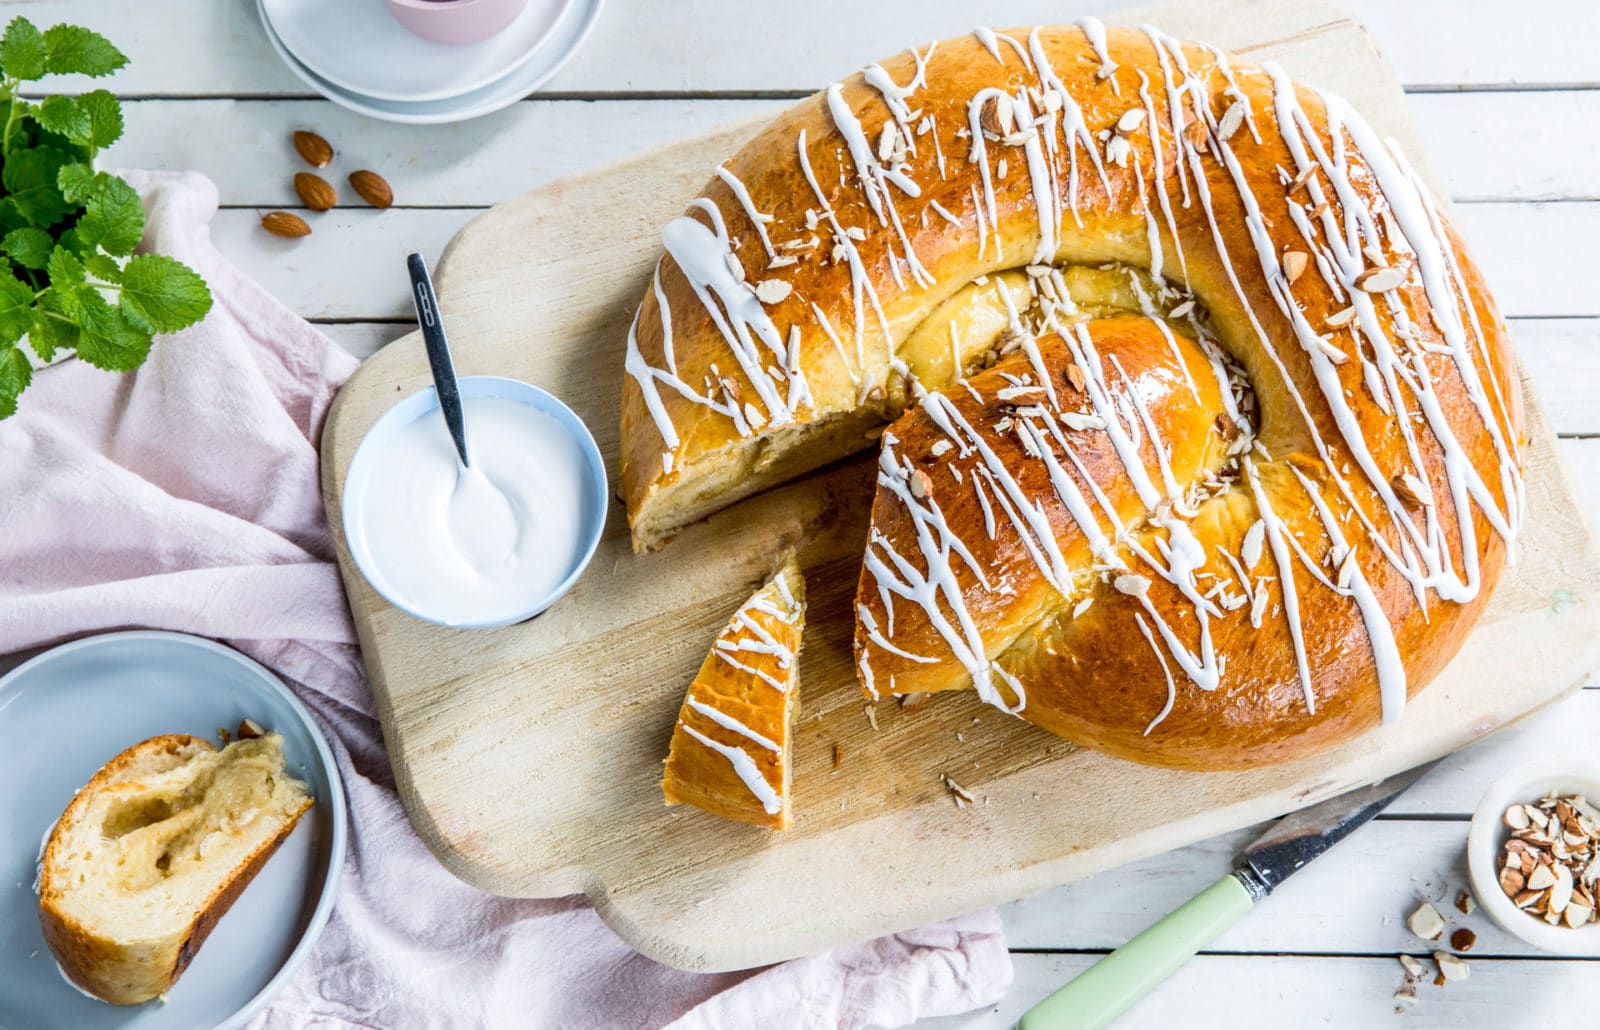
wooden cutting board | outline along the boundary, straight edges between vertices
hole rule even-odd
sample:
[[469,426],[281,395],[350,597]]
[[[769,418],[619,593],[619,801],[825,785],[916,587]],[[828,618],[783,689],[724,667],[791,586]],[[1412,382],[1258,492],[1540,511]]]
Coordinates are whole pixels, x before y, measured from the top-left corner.
[[[1322,757],[1249,772],[1199,775],[1149,769],[1088,753],[963,695],[941,695],[914,714],[881,702],[872,724],[851,667],[851,604],[873,491],[871,458],[844,463],[692,526],[658,555],[632,555],[622,506],[614,503],[599,554],[574,592],[533,623],[489,632],[435,628],[389,607],[352,567],[341,533],[340,487],[355,446],[385,408],[429,381],[419,336],[394,342],[362,366],[339,396],[322,437],[326,505],[402,799],[416,827],[443,864],[467,882],[495,893],[539,898],[585,892],[619,935],[648,955],[684,969],[715,970],[753,966],[976,909],[1279,814],[1455,750],[1579,686],[1596,668],[1600,556],[1581,516],[1546,418],[1530,396],[1527,531],[1487,613],[1458,658],[1396,724]],[[659,252],[659,232],[757,125],[746,123],[527,194],[475,218],[447,248],[436,277],[460,372],[512,375],[554,391],[586,418],[615,472],[624,333]],[[802,715],[795,742],[794,829],[783,835],[724,822],[689,808],[663,808],[657,780],[682,693],[723,621],[792,545],[798,548],[812,600],[802,661]],[[1420,147],[1396,79],[1360,26],[1321,2],[1175,4],[1118,18],[1221,45],[1253,61],[1277,60],[1297,79],[1341,93],[1420,161]],[[980,800],[958,811],[939,778],[950,775]]]

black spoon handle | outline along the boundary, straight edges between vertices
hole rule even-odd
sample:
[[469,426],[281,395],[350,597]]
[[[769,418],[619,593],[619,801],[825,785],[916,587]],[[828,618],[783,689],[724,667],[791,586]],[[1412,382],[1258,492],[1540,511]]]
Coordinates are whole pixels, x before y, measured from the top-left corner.
[[464,467],[470,467],[461,401],[453,363],[427,266],[420,253],[411,253],[406,260],[412,286],[412,298],[423,337],[442,413]]

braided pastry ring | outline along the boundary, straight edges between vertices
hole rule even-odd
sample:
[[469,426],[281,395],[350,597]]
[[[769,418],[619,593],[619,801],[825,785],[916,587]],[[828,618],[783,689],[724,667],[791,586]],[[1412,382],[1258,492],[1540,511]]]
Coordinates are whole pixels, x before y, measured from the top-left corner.
[[899,414],[883,436],[872,525],[857,600],[857,668],[868,695],[975,687],[985,699],[1066,738],[1141,762],[1196,769],[1230,768],[1309,755],[1390,719],[1454,654],[1487,600],[1521,519],[1520,406],[1505,328],[1473,263],[1407,160],[1342,101],[1152,29],[1107,31],[1090,19],[1077,25],[975,34],[896,57],[793,107],[721,169],[702,197],[664,232],[666,251],[630,332],[623,410],[623,482],[637,547],[655,546],[684,522],[859,448],[864,432]]

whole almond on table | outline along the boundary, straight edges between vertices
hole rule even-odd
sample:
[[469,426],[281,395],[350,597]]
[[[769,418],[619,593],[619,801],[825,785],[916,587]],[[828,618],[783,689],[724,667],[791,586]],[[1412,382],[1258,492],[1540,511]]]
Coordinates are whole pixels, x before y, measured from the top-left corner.
[[294,175],[293,183],[295,191],[305,205],[312,210],[322,212],[334,207],[337,202],[337,195],[332,185],[318,175],[307,172],[301,172]]
[[332,161],[334,154],[331,144],[321,136],[313,132],[301,130],[293,133],[293,143],[296,150],[307,163],[314,167],[325,167]]
[[389,208],[393,202],[393,195],[389,184],[375,172],[363,169],[350,174],[348,178],[351,186],[371,206],[382,209]]
[[303,219],[287,211],[273,211],[262,216],[261,225],[267,231],[277,236],[289,238],[304,237],[312,233],[310,225]]

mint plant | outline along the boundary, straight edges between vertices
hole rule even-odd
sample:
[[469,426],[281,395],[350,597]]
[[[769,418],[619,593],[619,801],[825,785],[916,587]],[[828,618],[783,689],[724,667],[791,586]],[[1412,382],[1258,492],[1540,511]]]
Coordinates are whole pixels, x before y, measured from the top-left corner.
[[58,25],[41,31],[25,18],[16,17],[0,37],[0,337],[0,419],[16,412],[18,395],[30,384],[33,368],[22,341],[44,362],[69,349],[93,366],[110,371],[129,371],[145,361],[155,334],[175,332],[202,319],[211,307],[211,295],[202,277],[177,260],[158,254],[133,255],[144,232],[145,218],[139,195],[124,179],[94,168],[94,155],[123,135],[123,117],[117,97],[105,90],[28,100],[21,93],[49,75],[108,76],[128,61],[105,37],[78,26]]

